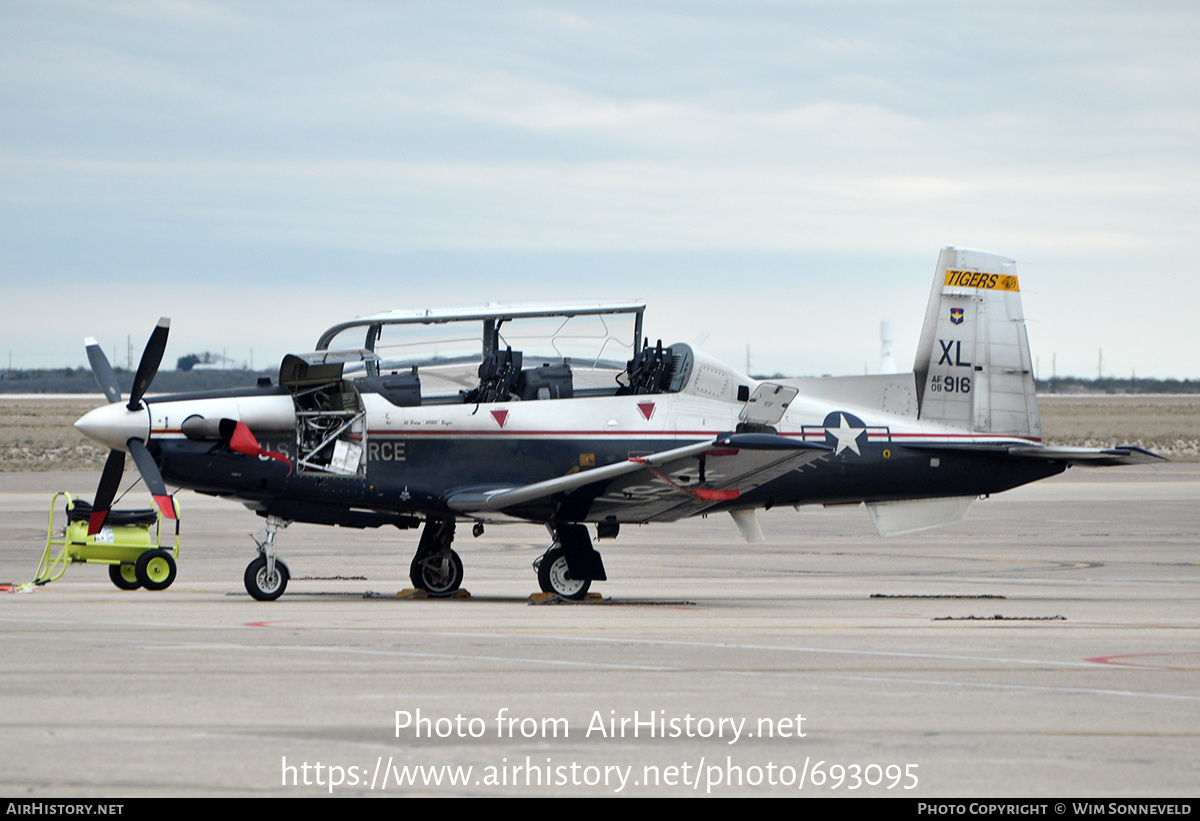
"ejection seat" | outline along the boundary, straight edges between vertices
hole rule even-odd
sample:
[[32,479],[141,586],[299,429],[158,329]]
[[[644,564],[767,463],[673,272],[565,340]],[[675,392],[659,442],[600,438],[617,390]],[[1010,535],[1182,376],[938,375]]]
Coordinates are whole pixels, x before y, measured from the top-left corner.
[[637,358],[628,361],[627,368],[629,384],[618,389],[618,395],[637,395],[663,393],[668,389],[674,370],[673,353],[670,347],[664,349],[660,339],[652,349],[648,344],[648,339]]
[[502,351],[497,351],[488,355],[479,366],[478,373],[481,382],[478,387],[468,392],[461,392],[465,403],[486,403],[509,400],[521,375],[522,353],[509,347]]

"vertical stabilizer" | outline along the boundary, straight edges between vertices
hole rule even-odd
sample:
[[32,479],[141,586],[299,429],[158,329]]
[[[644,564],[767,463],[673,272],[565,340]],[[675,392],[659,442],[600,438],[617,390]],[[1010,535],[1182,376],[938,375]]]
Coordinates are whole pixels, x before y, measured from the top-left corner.
[[1015,261],[986,252],[946,247],[940,253],[914,368],[920,418],[960,427],[973,432],[1009,435],[1041,439],[1041,428]]

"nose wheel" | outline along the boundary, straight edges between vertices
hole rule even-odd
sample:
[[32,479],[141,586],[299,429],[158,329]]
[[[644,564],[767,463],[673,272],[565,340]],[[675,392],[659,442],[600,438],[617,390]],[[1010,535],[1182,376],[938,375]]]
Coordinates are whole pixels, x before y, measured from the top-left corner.
[[272,601],[279,598],[285,591],[290,575],[286,564],[279,559],[275,559],[273,571],[268,570],[268,562],[265,556],[260,555],[250,562],[245,571],[244,582],[247,592],[255,599],[261,601]]
[[265,537],[260,540],[255,534],[251,536],[258,546],[259,555],[249,563],[244,574],[244,584],[247,591],[254,599],[261,601],[272,601],[278,599],[285,591],[290,575],[287,565],[275,556],[275,538],[278,531],[288,526],[291,522],[274,515],[269,515],[266,520]]

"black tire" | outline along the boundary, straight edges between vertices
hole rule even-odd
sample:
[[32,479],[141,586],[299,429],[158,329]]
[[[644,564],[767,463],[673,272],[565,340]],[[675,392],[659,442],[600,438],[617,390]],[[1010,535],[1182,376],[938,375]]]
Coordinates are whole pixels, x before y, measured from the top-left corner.
[[464,574],[463,564],[458,554],[451,549],[447,562],[443,562],[435,557],[430,557],[423,560],[414,558],[410,566],[410,581],[416,589],[424,590],[430,597],[448,597],[458,590],[462,582]]
[[244,584],[247,591],[254,599],[261,601],[273,601],[279,598],[285,591],[290,575],[288,568],[282,561],[275,559],[275,574],[269,577],[267,573],[267,561],[265,556],[260,555],[248,564],[244,574]]
[[139,589],[143,584],[138,580],[135,566],[131,564],[114,564],[109,566],[109,573],[110,579],[115,586],[122,590],[134,590]]
[[169,587],[175,579],[177,570],[173,557],[166,551],[159,549],[144,551],[139,557],[135,565],[135,575],[137,580],[146,590],[155,591],[163,590]]
[[538,566],[538,581],[542,592],[553,593],[566,600],[582,600],[590,589],[591,580],[578,580],[571,577],[568,568],[565,549],[561,547],[552,547],[542,558]]

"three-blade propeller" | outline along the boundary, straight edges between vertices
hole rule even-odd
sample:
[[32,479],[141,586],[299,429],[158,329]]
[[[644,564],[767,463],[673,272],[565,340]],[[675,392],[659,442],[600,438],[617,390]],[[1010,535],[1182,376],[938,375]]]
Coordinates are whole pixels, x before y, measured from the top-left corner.
[[[169,318],[162,317],[153,331],[140,360],[126,409],[135,413],[143,408],[141,400],[156,374],[165,351],[169,330]],[[89,523],[89,536],[98,533],[103,526],[120,485],[124,469],[125,452],[114,447],[107,458],[97,490]],[[125,440],[125,445],[156,503],[166,518],[176,519],[173,502],[167,491],[160,471],[144,440],[135,435]],[[114,372],[98,343],[92,338],[86,341],[88,357],[95,379],[110,404],[120,403],[121,391]]]

